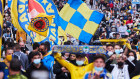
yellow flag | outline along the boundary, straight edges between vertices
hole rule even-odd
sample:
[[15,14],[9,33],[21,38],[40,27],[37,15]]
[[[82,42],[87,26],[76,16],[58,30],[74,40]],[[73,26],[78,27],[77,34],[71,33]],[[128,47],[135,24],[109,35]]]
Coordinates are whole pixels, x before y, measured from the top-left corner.
[[[1,46],[2,46],[2,35],[3,23],[3,0],[0,0],[0,46]],[[0,57],[1,59],[1,54],[2,50],[1,52],[1,47],[0,47]]]
[[14,8],[17,8],[17,1],[13,0],[11,6],[11,15],[12,25],[13,23],[14,27],[18,29],[18,31],[24,31],[20,25],[19,25],[18,21],[17,17],[18,19],[18,16],[17,9]]
[[49,16],[44,13],[39,13],[41,14],[37,15],[38,16],[32,19],[30,25],[29,23],[28,29],[33,31],[41,35],[46,37],[48,32],[49,26],[51,25],[53,16]]

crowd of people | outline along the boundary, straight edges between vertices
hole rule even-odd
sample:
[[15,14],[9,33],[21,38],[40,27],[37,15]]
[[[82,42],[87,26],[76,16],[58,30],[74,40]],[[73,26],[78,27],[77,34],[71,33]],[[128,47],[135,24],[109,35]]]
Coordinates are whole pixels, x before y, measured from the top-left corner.
[[[140,32],[139,34],[140,28],[140,12],[139,8],[140,4],[132,4],[130,0],[82,0],[87,4],[90,9],[96,10],[104,14],[105,16],[99,26],[95,34],[91,40],[89,44],[84,43],[67,34],[67,41],[64,41],[64,37],[61,38],[61,45],[97,45],[95,46],[102,45],[106,51],[105,54],[82,54],[68,53],[70,52],[63,53],[53,52],[54,48],[50,45],[49,41],[40,44],[36,42],[32,44],[32,46],[33,50],[28,50],[30,49],[26,46],[27,44],[27,36],[25,32],[18,31],[13,25],[11,21],[11,12],[9,7],[8,9],[7,4],[6,4],[4,12],[3,35],[2,39],[2,43],[1,50],[2,48],[1,57],[2,57],[0,63],[0,79],[139,79],[140,77]],[[67,0],[54,0],[54,2],[59,11],[62,9],[65,4],[66,4]],[[118,42],[106,42],[104,43],[97,40],[100,40],[103,39],[110,40],[108,39],[121,40]],[[129,48],[125,45],[121,39],[127,39],[127,43],[130,44],[130,48]],[[53,41],[53,39],[50,40]]]

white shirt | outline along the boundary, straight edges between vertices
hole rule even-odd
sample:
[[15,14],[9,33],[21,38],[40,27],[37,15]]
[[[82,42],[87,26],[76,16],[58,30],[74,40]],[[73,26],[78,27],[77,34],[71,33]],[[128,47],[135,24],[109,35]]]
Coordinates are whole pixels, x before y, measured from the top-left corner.
[[127,32],[127,27],[125,26],[120,26],[118,30],[121,34],[121,35],[125,35],[126,30]]
[[7,10],[8,9],[8,5],[6,5],[4,10]]

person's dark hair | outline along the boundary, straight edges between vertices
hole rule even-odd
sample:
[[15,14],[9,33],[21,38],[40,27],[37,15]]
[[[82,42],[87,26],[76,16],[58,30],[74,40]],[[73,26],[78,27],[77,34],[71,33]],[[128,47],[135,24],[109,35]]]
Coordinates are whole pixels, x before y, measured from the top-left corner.
[[131,15],[127,16],[132,18],[132,16]]
[[42,44],[45,48],[45,50],[46,48],[48,52],[50,49],[50,44],[47,40],[45,43],[41,43],[41,46]]
[[12,38],[8,38],[7,41],[7,42],[11,42],[14,43],[14,40]]
[[2,37],[2,44],[5,44],[5,39],[6,38]]
[[47,51],[51,50],[50,49],[50,43],[47,41],[44,43],[47,48]]
[[107,44],[106,47],[112,46],[114,49],[114,45],[112,44]]
[[101,58],[104,62],[105,64],[105,60],[104,56],[100,55],[96,55],[96,57],[95,55],[93,61],[97,60],[97,59]]
[[9,48],[6,48],[5,52],[6,54],[8,50],[13,50],[13,48],[12,47],[7,47]]
[[130,47],[134,50],[137,50],[137,47],[136,46],[132,46]]
[[133,35],[137,32],[132,31],[131,35],[132,34]]
[[131,34],[133,33],[129,34],[129,37],[134,34]]
[[129,57],[129,53],[133,53],[134,54],[134,58],[135,58],[133,62],[135,65],[137,61],[136,58],[137,60],[136,52],[132,51],[131,51],[127,53],[127,57]]
[[40,57],[40,53],[38,52],[32,52],[34,51],[30,52],[31,53],[30,56],[31,60],[34,56],[39,55]]
[[87,55],[84,54],[76,54],[76,58],[83,58]]
[[38,47],[39,49],[39,43],[35,42],[33,45],[33,50],[37,49]]
[[64,45],[71,45],[71,41],[66,41],[68,42],[64,42]]
[[8,38],[6,42],[8,45],[8,47],[14,47],[15,44],[13,39],[12,38]]
[[20,60],[19,60],[16,58],[15,58],[11,60],[10,65],[10,69],[13,71],[20,71],[21,69],[21,64]]
[[138,41],[138,39],[136,38],[134,38],[132,43],[136,45],[137,45]]
[[15,45],[15,49],[18,50],[18,49],[21,50],[19,43],[16,43]]
[[47,51],[51,50],[50,49],[50,44],[47,40],[45,43],[45,44],[47,47]]

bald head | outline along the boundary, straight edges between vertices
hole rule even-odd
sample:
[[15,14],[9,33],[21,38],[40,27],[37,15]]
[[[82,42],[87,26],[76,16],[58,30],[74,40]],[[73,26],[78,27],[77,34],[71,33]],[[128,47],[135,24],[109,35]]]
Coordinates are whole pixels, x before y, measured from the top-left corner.
[[20,47],[25,47],[25,46],[24,42],[19,42]]

